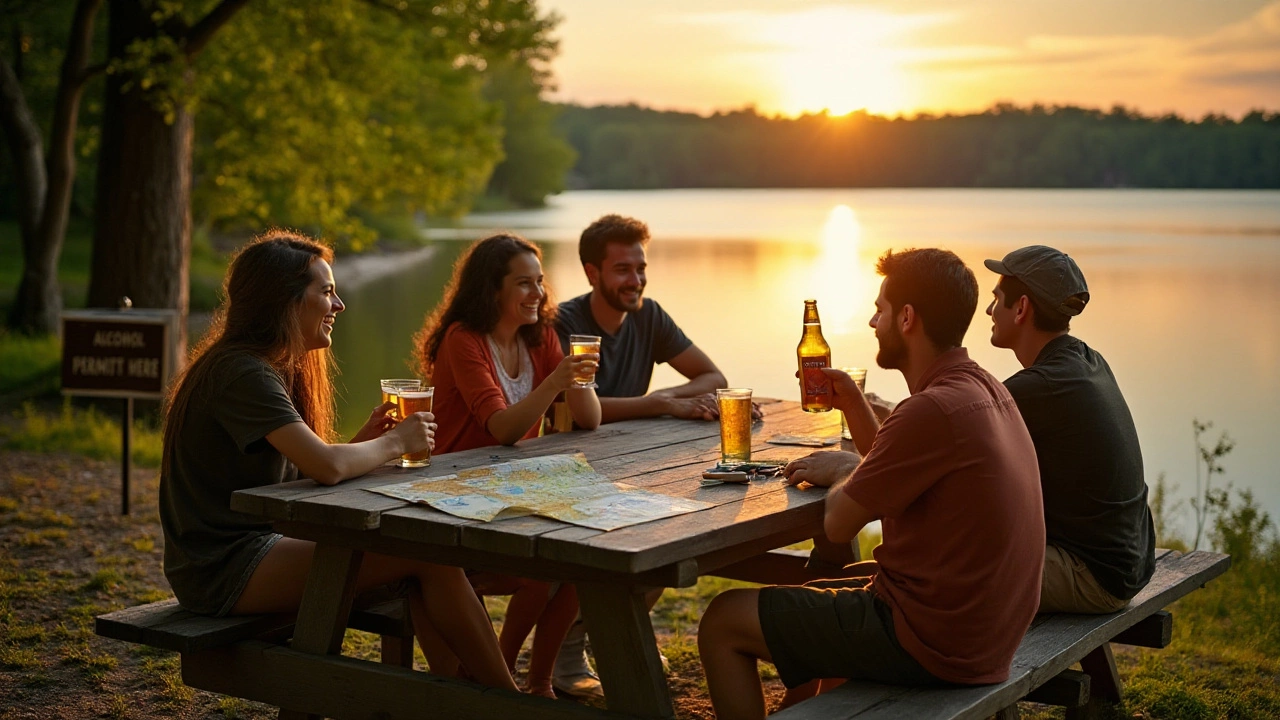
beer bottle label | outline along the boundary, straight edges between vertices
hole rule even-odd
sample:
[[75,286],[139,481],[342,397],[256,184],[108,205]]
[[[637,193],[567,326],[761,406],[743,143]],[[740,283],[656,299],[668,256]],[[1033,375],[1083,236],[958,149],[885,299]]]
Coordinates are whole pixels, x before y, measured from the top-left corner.
[[822,372],[822,368],[829,367],[829,361],[824,358],[805,358],[801,362],[806,394],[813,396],[823,396],[832,394],[832,387],[830,379]]

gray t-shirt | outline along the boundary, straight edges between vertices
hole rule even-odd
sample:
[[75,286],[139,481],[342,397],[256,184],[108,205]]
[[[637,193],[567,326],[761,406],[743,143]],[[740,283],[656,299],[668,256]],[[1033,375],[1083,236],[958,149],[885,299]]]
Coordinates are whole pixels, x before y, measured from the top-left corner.
[[1047,343],[1032,365],[1004,381],[1016,402],[1034,442],[1040,470],[1047,541],[1083,560],[1100,585],[1118,599],[1129,600],[1147,584],[1154,570],[1154,532],[1138,437],[1129,408],[1105,359],[1081,341],[1066,334]]
[[569,354],[569,334],[598,335],[602,337],[600,366],[596,374],[597,394],[601,397],[637,397],[647,394],[654,366],[671,360],[693,344],[670,317],[655,301],[646,298],[637,312],[627,314],[617,332],[611,335],[603,331],[592,316],[589,293],[558,304],[557,330],[564,353]]
[[191,397],[168,471],[161,475],[159,510],[165,538],[164,572],[181,606],[194,612],[224,616],[234,606],[257,564],[280,536],[273,533],[271,523],[230,509],[230,497],[234,491],[297,479],[297,468],[265,440],[266,434],[301,419],[280,376],[263,359],[244,353],[220,361],[201,388],[197,388]]

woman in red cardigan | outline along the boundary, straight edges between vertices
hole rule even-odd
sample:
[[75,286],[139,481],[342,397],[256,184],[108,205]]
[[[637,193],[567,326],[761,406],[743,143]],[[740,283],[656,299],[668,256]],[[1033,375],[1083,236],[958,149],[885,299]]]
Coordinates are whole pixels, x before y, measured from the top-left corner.
[[[598,364],[599,355],[564,356],[554,328],[555,306],[543,284],[540,250],[528,240],[501,233],[476,242],[458,262],[440,305],[429,315],[415,341],[423,374],[434,387],[437,454],[499,444],[512,445],[521,439],[536,437],[547,409],[562,391],[576,425],[590,431],[600,425],[601,409],[594,389],[573,386],[577,369]],[[558,649],[577,612],[576,593],[572,585],[562,584],[552,597],[548,583],[483,573],[472,576],[477,590],[484,594],[513,594],[498,642],[511,670],[528,633],[537,625],[527,682],[528,692],[553,698],[551,672]]]

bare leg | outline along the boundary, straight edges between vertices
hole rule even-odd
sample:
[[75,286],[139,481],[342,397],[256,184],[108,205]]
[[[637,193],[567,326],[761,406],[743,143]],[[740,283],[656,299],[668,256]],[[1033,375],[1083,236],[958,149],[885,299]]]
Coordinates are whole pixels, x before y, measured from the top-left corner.
[[758,589],[733,589],[725,592],[714,598],[701,620],[698,632],[698,647],[716,716],[722,720],[757,720],[765,717],[764,696],[757,665],[758,660],[772,661],[758,619]]
[[[357,583],[357,592],[407,578],[416,579],[422,591],[411,603],[416,635],[425,652],[430,651],[438,663],[448,669],[452,664],[442,648],[452,653],[478,682],[495,687],[518,690],[504,664],[488,616],[461,569],[367,553],[362,564]],[[314,543],[290,538],[279,540],[258,565],[233,609],[233,614],[294,611],[299,607],[314,553]]]
[[578,612],[578,601],[575,587],[567,583],[562,583],[556,593],[547,604],[537,621],[532,650],[527,685],[529,693],[555,698],[551,679],[556,657],[568,631]]
[[788,708],[795,704],[819,694],[822,680],[814,679],[802,685],[792,688],[787,688],[778,710]]
[[549,603],[549,584],[544,582],[526,581],[512,593],[511,599],[508,605],[499,640],[502,655],[509,669],[514,672],[519,653],[525,641]]

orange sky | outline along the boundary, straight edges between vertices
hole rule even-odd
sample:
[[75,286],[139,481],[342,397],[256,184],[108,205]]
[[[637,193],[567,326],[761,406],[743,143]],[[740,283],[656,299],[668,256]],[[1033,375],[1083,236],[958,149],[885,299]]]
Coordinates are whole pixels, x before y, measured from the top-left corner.
[[882,114],[979,111],[997,102],[1067,104],[1107,108],[1119,102],[1149,114],[1172,112],[1197,117],[1211,111],[1238,116],[1253,108],[1280,110],[1280,0],[540,0],[540,7],[560,14],[561,53],[552,66],[559,87],[551,99],[589,104],[634,102],[653,107],[706,113],[755,105],[761,112],[791,114],[828,110],[838,114],[860,109]]

